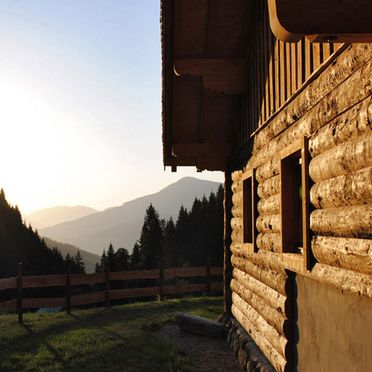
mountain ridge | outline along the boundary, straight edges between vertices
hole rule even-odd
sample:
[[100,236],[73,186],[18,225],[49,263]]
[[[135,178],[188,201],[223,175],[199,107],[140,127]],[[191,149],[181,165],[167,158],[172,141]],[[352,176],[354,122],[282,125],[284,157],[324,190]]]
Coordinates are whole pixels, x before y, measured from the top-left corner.
[[82,217],[73,221],[69,221],[39,230],[40,234],[55,240],[71,244],[91,253],[101,255],[102,252],[111,242],[116,249],[123,247],[127,249],[131,252],[135,242],[139,237],[140,231],[142,226],[146,208],[152,203],[158,211],[161,218],[167,218],[172,217],[176,219],[181,205],[189,209],[191,207],[195,197],[202,198],[203,195],[208,196],[212,192],[216,192],[221,183],[199,179],[191,177],[185,177],[169,185],[157,192],[140,197],[126,202],[119,206],[109,208],[97,213]]

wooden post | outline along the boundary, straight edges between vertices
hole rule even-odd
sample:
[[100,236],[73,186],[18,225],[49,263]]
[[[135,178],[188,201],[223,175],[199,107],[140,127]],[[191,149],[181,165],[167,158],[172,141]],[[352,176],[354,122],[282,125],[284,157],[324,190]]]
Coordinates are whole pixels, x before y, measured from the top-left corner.
[[230,251],[231,240],[231,236],[232,230],[230,222],[232,217],[232,189],[231,191],[232,184],[231,173],[228,169],[225,173],[224,192],[224,269],[223,273],[224,283],[224,314],[231,316],[232,298],[232,294],[230,284],[232,277],[231,250]]
[[71,314],[71,270],[70,261],[68,258],[66,261],[66,310],[67,314]]
[[18,323],[22,325],[23,323],[23,310],[22,291],[22,282],[23,270],[23,266],[21,262],[20,261],[17,265],[17,305],[18,319]]
[[110,300],[109,296],[110,286],[110,272],[108,267],[106,267],[105,270],[105,298],[106,308],[109,308],[110,306]]
[[159,299],[162,300],[164,299],[164,268],[163,255],[162,255],[159,262]]
[[207,295],[210,296],[211,296],[211,261],[210,257],[207,257],[206,264],[206,277],[207,291]]

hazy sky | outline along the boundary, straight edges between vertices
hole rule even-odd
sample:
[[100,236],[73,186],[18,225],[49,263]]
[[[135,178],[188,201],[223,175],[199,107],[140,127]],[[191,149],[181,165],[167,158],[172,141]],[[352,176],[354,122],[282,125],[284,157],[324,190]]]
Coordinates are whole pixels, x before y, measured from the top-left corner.
[[86,205],[100,209],[120,204],[127,200],[156,191],[186,175],[220,181],[224,178],[221,172],[196,173],[192,168],[178,168],[178,173],[164,172],[162,162],[161,125],[161,73],[159,7],[159,0],[0,0],[0,183],[11,203],[18,204],[23,212],[58,205]]

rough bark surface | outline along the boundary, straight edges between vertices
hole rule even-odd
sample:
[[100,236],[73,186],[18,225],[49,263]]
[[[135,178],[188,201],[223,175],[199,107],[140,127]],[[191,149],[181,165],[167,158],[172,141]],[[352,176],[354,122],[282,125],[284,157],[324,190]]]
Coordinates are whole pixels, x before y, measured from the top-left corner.
[[252,337],[255,341],[257,345],[269,360],[278,372],[282,372],[287,371],[287,364],[286,360],[268,341],[264,335],[260,333],[254,326],[252,322],[238,307],[233,304],[232,308],[232,312],[234,316],[243,327]]
[[318,236],[313,238],[312,247],[315,258],[321,263],[354,271],[371,275],[372,273],[372,240],[362,239],[358,239],[327,237]]
[[280,194],[276,194],[266,199],[260,199],[257,205],[257,208],[260,215],[269,215],[278,214],[280,211]]
[[287,314],[289,305],[286,297],[249,275],[240,270],[235,268],[233,271],[233,276],[236,280],[238,282],[250,291],[258,296],[266,302],[270,306],[278,311],[282,314]]
[[231,288],[233,292],[237,293],[241,298],[253,308],[272,326],[282,335],[285,337],[288,336],[288,332],[289,328],[288,321],[285,316],[274,308],[270,306],[258,296],[235,280],[232,280],[231,284]]
[[237,293],[233,292],[233,303],[250,321],[252,325],[256,330],[256,333],[261,335],[265,337],[274,348],[285,358],[286,356],[287,346],[288,342],[286,338],[282,335],[263,318],[257,311],[240,297]]
[[325,151],[330,149],[335,146],[345,142],[351,139],[365,134],[372,130],[372,98],[369,97],[341,115],[337,117],[328,124],[320,129],[309,141],[309,150],[313,158],[314,157]]
[[273,214],[275,215],[260,216],[257,218],[256,223],[257,230],[262,233],[280,233],[280,215],[278,214]]
[[372,276],[344,269],[322,264],[316,264],[312,270],[310,277],[321,282],[329,284],[342,289],[344,291],[361,295],[372,298]]
[[232,256],[232,263],[233,267],[245,272],[268,286],[278,292],[285,296],[287,292],[286,284],[286,276],[277,272],[271,270],[267,270],[254,264],[251,262],[240,257]]
[[279,233],[259,233],[257,237],[257,239],[256,243],[258,248],[261,249],[268,251],[275,252],[279,253],[281,250],[281,237]]
[[325,208],[364,204],[372,204],[372,167],[369,167],[356,172],[352,174],[344,175],[336,177],[317,183],[311,188],[310,195],[311,203],[317,208]]
[[372,166],[372,131],[369,134],[353,139],[343,144],[336,146],[329,150],[322,153],[311,160],[309,167],[309,174],[314,182],[318,182],[342,175],[352,174],[354,172],[358,170]]
[[331,65],[314,81],[292,102],[277,115],[267,127],[257,134],[254,147],[255,153],[266,145],[271,140],[292,124],[307,112],[310,108],[314,106],[326,96],[330,92],[344,81],[351,75],[365,64],[371,58],[372,44],[354,44],[349,47],[347,51],[338,56],[332,65]]
[[258,185],[257,190],[258,196],[262,199],[264,199],[276,194],[280,193],[280,178],[278,175],[273,177]]
[[372,204],[361,205],[345,207],[322,209],[313,211],[310,216],[310,228],[319,235],[331,236],[363,238],[369,239],[372,238]]

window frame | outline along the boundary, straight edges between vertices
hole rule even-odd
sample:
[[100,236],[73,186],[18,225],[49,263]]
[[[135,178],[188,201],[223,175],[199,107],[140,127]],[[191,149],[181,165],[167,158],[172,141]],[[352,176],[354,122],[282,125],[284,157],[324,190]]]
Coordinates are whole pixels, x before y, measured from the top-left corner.
[[[310,210],[309,175],[309,161],[308,138],[303,137],[280,152],[280,217],[281,239],[281,248],[282,260],[286,268],[296,271],[310,270],[310,253],[311,249],[310,230]],[[301,183],[302,193],[301,197],[302,211],[302,247],[297,247],[298,249],[302,248],[302,253],[291,253],[289,248],[286,246],[288,241],[293,241],[293,230],[290,229],[291,222],[290,219],[294,217],[289,215],[290,211],[285,207],[287,201],[291,194],[285,191],[285,186],[290,184],[291,180],[287,179],[292,175],[289,172],[289,167],[284,163],[288,160],[292,160],[297,153],[301,162]]]
[[[256,242],[257,237],[258,233],[256,225],[258,214],[257,207],[258,199],[257,192],[256,169],[252,168],[244,173],[242,179],[242,218],[243,222],[242,237],[242,243],[245,249],[247,249],[249,253],[256,253],[258,250]],[[247,239],[248,230],[251,230],[250,238],[252,239]],[[250,186],[246,187],[246,182],[250,182]],[[247,197],[249,201],[247,205],[247,203]]]

